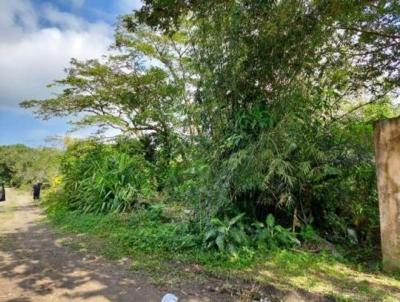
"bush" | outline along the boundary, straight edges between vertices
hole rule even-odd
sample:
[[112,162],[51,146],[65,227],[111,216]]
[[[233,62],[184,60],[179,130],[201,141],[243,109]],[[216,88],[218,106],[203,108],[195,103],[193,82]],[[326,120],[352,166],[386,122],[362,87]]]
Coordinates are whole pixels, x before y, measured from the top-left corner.
[[249,241],[248,237],[244,229],[244,225],[241,221],[244,215],[243,213],[238,215],[231,219],[227,219],[221,220],[217,218],[212,219],[210,227],[206,233],[204,238],[204,242],[207,248],[211,248],[216,247],[221,252],[227,252],[231,254],[236,254],[238,247],[247,245]]
[[296,237],[294,233],[283,227],[277,224],[276,224],[274,216],[271,214],[269,214],[266,219],[265,224],[257,222],[253,224],[255,228],[255,239],[258,246],[265,246],[270,249],[281,247],[286,248],[300,245],[300,241]]
[[136,205],[143,202],[151,197],[154,191],[152,181],[152,170],[150,164],[140,155],[129,155],[117,150],[111,145],[102,145],[90,141],[88,142],[80,142],[69,147],[63,159],[61,170],[63,177],[65,193],[70,206],[75,209],[79,209],[85,212],[103,213],[112,212],[126,212],[131,210]]
[[289,248],[300,245],[300,241],[296,238],[296,234],[285,228],[280,225],[276,224],[275,219],[272,214],[269,214],[266,219],[265,223],[255,222],[250,227],[248,222],[244,223],[244,213],[242,213],[230,219],[226,218],[222,220],[215,218],[211,219],[211,224],[205,234],[204,239],[205,246],[207,249],[216,248],[222,253],[228,253],[234,255],[236,255],[239,249],[246,247],[254,250],[254,248],[262,249]]

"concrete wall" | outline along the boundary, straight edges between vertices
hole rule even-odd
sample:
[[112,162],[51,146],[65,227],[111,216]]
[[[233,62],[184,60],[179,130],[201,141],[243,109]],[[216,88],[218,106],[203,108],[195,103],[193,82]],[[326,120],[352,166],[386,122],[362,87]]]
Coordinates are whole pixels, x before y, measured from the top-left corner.
[[400,118],[383,120],[376,123],[374,136],[375,146],[375,154],[377,169],[380,217],[383,263],[385,269],[389,271],[400,269]]

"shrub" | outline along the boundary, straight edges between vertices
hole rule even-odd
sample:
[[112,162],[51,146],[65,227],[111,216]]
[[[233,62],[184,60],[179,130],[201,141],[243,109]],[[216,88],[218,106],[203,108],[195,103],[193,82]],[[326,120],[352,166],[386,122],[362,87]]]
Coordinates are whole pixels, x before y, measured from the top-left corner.
[[244,215],[243,213],[238,215],[231,219],[227,219],[221,220],[217,218],[212,218],[210,226],[204,237],[204,242],[207,248],[211,248],[216,247],[221,252],[227,252],[231,254],[236,254],[237,250],[239,246],[245,246],[249,240],[247,235],[244,229],[244,225],[241,221]]
[[300,241],[296,237],[294,233],[283,227],[275,223],[275,219],[273,215],[269,214],[266,219],[265,224],[257,222],[252,225],[255,227],[255,239],[258,246],[265,246],[270,249],[281,247],[286,247],[286,248],[300,245]]
[[80,142],[70,147],[65,154],[61,170],[63,175],[65,193],[71,207],[76,209],[80,209],[86,212],[102,213],[111,212],[125,212],[130,210],[139,203],[143,202],[153,194],[152,175],[151,165],[140,155],[128,155],[122,152],[114,150],[113,146],[105,145],[101,145],[94,142]]

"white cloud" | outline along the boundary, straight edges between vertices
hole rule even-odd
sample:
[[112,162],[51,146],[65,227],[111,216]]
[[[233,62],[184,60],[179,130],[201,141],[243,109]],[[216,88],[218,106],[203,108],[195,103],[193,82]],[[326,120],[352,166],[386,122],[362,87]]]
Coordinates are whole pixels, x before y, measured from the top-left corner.
[[43,11],[42,16],[48,21],[52,24],[59,27],[63,30],[73,30],[78,31],[87,30],[91,24],[87,22],[83,19],[70,13],[64,12],[59,11],[57,8],[50,4],[43,5]]
[[33,7],[29,1],[25,0],[15,1],[4,0],[0,2],[0,35],[3,44],[6,40],[11,41],[18,38],[25,32],[31,32],[37,29],[38,18]]
[[[91,23],[70,13],[62,12],[52,6],[33,7],[32,1],[26,0],[0,0],[0,108],[17,106],[19,102],[25,99],[49,97],[50,92],[45,86],[54,80],[62,77],[64,68],[68,66],[70,58],[74,57],[79,59],[98,58],[105,54],[112,40],[113,28],[109,25],[101,22]],[[75,5],[80,6],[84,1],[74,1]]]

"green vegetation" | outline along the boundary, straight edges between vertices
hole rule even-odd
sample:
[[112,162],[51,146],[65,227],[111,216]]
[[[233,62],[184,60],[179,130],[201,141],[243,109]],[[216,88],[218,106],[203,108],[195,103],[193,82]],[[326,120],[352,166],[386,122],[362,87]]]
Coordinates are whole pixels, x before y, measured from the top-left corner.
[[[108,254],[132,255],[151,268],[165,265],[171,260],[202,264],[211,272],[265,283],[272,282],[279,287],[294,287],[336,296],[344,301],[351,299],[366,301],[398,299],[400,285],[397,280],[380,275],[364,273],[368,266],[379,269],[379,222],[372,137],[374,120],[397,116],[399,111],[395,101],[399,90],[400,74],[397,70],[400,51],[398,40],[400,7],[397,1],[235,1],[172,1],[146,0],[141,10],[119,18],[112,53],[103,60],[80,61],[73,59],[64,79],[54,81],[60,92],[50,99],[25,101],[20,106],[33,110],[39,118],[74,115],[81,118],[76,122],[78,127],[98,126],[99,136],[89,141],[70,141],[62,158],[58,185],[47,202],[49,213],[55,222],[76,231],[91,234],[106,243]],[[110,140],[105,137],[110,129],[117,129],[118,134]]]
[[32,184],[38,181],[48,183],[53,180],[58,173],[58,159],[61,154],[59,150],[48,148],[33,149],[23,145],[12,145],[10,146],[0,146],[0,183],[3,182],[14,187],[19,187]]
[[140,209],[128,214],[116,214],[100,215],[75,211],[71,212],[61,193],[51,193],[44,203],[49,218],[62,232],[79,234],[79,241],[74,236],[62,244],[83,251],[96,251],[109,259],[121,259],[127,256],[131,257],[133,261],[131,269],[137,271],[144,271],[157,283],[164,285],[168,284],[175,287],[187,281],[207,284],[207,279],[211,276],[222,279],[224,288],[237,290],[249,284],[256,284],[256,288],[273,285],[280,290],[304,290],[334,298],[338,301],[398,301],[400,290],[400,279],[381,274],[378,263],[369,264],[369,268],[362,263],[357,263],[352,259],[343,257],[338,253],[327,249],[317,253],[299,249],[263,248],[253,250],[246,247],[238,250],[235,256],[202,248],[197,236],[188,232],[184,210],[178,205],[157,204],[147,209]]
[[105,146],[92,141],[88,141],[81,144],[72,145],[61,159],[61,167],[62,179],[66,196],[72,208],[80,209],[85,212],[104,213],[116,211],[119,212],[126,212],[132,210],[133,207],[142,200],[151,199],[152,187],[152,176],[150,170],[150,164],[141,156],[137,154],[130,154],[122,152],[118,152],[118,148],[111,146]]

